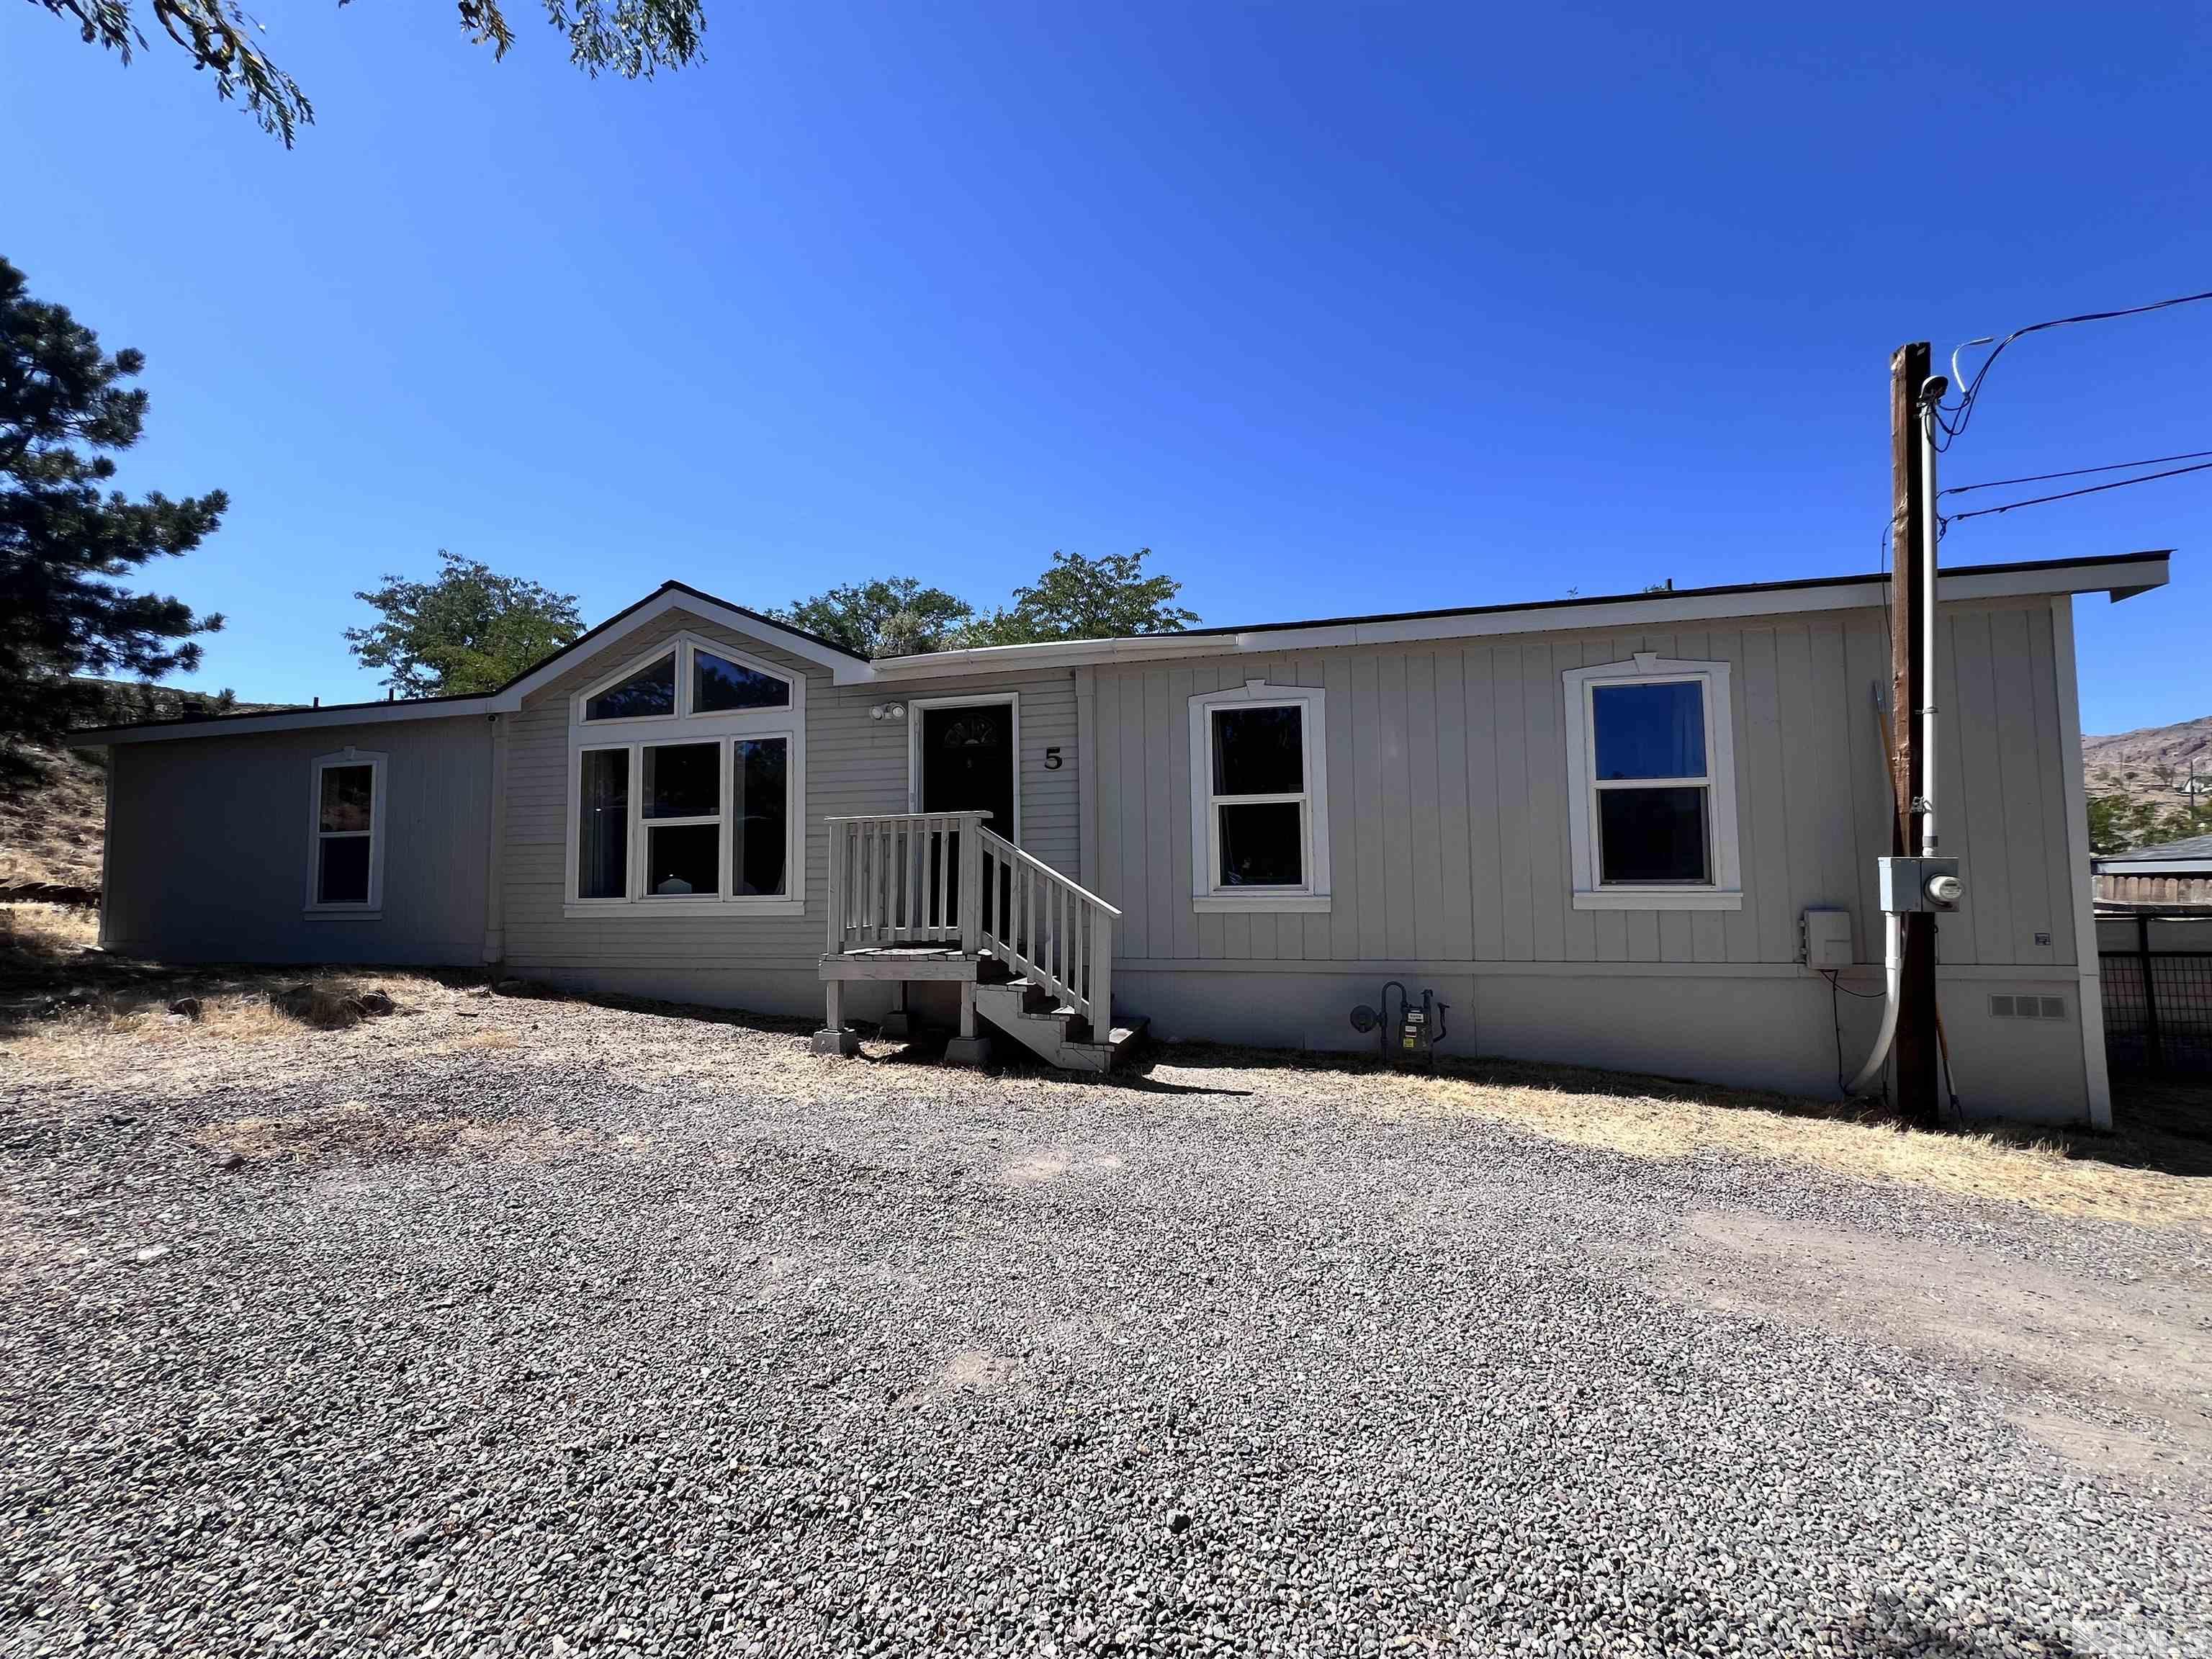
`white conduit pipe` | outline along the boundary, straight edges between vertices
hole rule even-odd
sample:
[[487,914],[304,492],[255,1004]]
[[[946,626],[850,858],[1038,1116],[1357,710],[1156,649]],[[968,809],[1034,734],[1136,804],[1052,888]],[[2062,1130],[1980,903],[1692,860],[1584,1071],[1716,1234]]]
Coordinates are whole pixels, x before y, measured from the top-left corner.
[[1937,511],[1937,453],[1935,444],[1936,409],[1944,382],[1935,376],[1921,388],[1921,458],[1923,493],[1921,564],[1922,611],[1920,618],[1922,636],[1918,759],[1922,774],[1922,813],[1919,853],[1925,858],[1937,855],[1937,709],[1935,701],[1937,668],[1938,548],[1942,525]]
[[1857,1075],[1844,1088],[1846,1097],[1854,1097],[1867,1091],[1883,1073],[1899,1018],[1903,963],[1903,931],[1901,916],[1893,913],[1886,915],[1885,957],[1886,993],[1881,1019],[1870,1054]]

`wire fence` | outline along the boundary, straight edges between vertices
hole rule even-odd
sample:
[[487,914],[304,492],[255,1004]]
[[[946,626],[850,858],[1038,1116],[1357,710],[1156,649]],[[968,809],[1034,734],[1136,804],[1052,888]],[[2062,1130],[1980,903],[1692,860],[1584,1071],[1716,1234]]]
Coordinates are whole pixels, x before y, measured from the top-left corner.
[[2212,949],[2156,948],[2150,917],[2135,917],[2134,939],[2129,947],[2100,949],[2100,969],[2108,1060],[2115,1072],[2160,1074],[2176,1073],[2212,1076]]

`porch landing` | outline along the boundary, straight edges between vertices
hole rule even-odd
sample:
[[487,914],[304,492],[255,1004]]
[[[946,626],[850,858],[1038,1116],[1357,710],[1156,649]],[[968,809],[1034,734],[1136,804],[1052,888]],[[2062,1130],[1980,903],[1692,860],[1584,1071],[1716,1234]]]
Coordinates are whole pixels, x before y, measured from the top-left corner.
[[924,945],[859,948],[821,956],[819,975],[821,980],[975,981],[981,963],[991,959],[983,953],[964,951],[957,945]]

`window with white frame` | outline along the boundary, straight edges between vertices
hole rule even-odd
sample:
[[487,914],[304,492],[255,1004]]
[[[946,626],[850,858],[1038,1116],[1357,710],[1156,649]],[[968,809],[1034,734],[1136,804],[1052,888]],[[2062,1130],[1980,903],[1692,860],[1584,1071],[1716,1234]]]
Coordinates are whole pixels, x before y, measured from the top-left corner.
[[1741,862],[1737,842],[1729,664],[1668,659],[1644,652],[1626,661],[1565,671],[1565,732],[1571,797],[1570,828],[1576,908],[1740,908]]
[[1330,902],[1326,750],[1325,692],[1318,688],[1272,686],[1255,679],[1238,690],[1194,696],[1189,704],[1194,893],[1197,910],[1326,911]]
[[384,840],[386,756],[350,748],[314,759],[311,766],[309,799],[309,854],[305,910],[310,914],[373,918],[381,908]]
[[804,676],[686,634],[665,643],[580,692],[572,699],[568,914],[801,913],[804,902]]

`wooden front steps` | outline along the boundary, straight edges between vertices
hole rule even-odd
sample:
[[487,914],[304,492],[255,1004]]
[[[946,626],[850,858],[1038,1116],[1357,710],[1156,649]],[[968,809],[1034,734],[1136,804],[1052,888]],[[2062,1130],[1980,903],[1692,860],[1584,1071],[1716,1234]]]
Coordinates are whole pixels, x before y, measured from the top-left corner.
[[859,1045],[842,1019],[842,986],[855,980],[957,981],[960,988],[960,1027],[945,1057],[954,1063],[979,1064],[988,1056],[988,1041],[977,1028],[982,1018],[1055,1066],[1103,1073],[1143,1026],[1112,1026],[1113,934],[1120,910],[987,827],[987,811],[830,817],[827,936],[819,969],[825,995],[825,1022],[812,1040],[816,1053],[851,1054]]
[[1049,994],[1024,977],[998,983],[979,981],[975,988],[977,1012],[1000,1030],[1016,1040],[1048,1063],[1062,1069],[1099,1074],[1109,1073],[1116,1059],[1140,1040],[1147,1022],[1140,1017],[1129,1024],[1114,1027],[1103,1041],[1093,1036],[1091,1024],[1071,1007],[1055,1003]]

